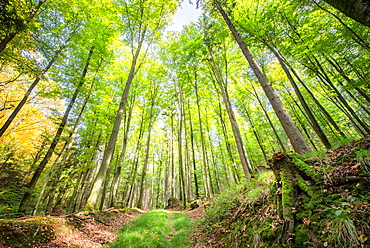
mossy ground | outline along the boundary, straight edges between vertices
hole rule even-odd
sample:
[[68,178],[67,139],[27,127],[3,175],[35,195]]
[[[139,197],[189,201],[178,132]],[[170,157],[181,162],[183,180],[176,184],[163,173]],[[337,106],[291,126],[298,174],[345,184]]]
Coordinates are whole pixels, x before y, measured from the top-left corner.
[[199,226],[199,234],[194,236],[194,248],[207,243],[209,247],[364,247],[370,247],[370,179],[370,155],[370,138],[368,137],[337,148],[313,158],[302,158],[294,154],[289,154],[291,160],[295,163],[304,176],[297,180],[296,197],[292,211],[294,222],[294,232],[286,243],[282,240],[285,219],[283,217],[281,208],[283,191],[287,189],[276,184],[276,180],[272,172],[259,173],[252,181],[227,191],[215,198],[206,210],[206,216]]
[[55,230],[51,225],[50,221],[45,218],[35,218],[28,221],[17,221],[7,220],[0,223],[0,242],[1,247],[31,247],[39,243],[47,242],[55,237]]

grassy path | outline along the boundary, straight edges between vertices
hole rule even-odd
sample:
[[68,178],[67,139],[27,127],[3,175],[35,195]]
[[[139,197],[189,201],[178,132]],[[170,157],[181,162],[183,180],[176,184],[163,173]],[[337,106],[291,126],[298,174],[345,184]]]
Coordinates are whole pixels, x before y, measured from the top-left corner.
[[192,223],[189,217],[182,213],[173,213],[163,210],[154,210],[150,212],[142,214],[118,231],[119,238],[107,247],[112,248],[124,247],[131,248],[141,247],[150,248],[184,248],[189,245],[188,236],[191,231]]

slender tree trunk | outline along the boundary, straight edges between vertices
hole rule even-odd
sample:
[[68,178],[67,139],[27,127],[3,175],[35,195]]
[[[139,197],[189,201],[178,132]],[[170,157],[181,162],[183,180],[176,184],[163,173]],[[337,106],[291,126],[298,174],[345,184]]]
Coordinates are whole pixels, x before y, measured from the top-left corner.
[[239,156],[244,173],[246,178],[250,179],[251,177],[249,169],[251,167],[249,163],[248,162],[247,155],[246,155],[243,143],[238,124],[236,120],[234,112],[231,105],[226,86],[226,82],[224,82],[218,67],[214,59],[213,53],[211,48],[212,47],[208,46],[208,50],[210,54],[211,65],[221,92],[225,107],[228,114],[233,133]]
[[195,189],[195,195],[196,199],[199,199],[200,197],[199,193],[198,176],[197,170],[195,153],[194,140],[194,134],[192,120],[190,109],[189,107],[189,116],[190,134],[190,138],[192,155],[193,173],[194,177]]
[[315,62],[318,67],[318,69],[313,69],[314,71],[318,76],[324,84],[325,84],[332,89],[336,93],[337,97],[342,104],[343,104],[350,114],[349,118],[352,118],[350,117],[351,115],[363,129],[365,131],[364,133],[365,135],[370,134],[370,127],[362,121],[353,109],[348,103],[346,99],[342,96],[341,92],[338,89],[334,84],[326,73],[324,69],[319,62],[317,58],[314,57]]
[[[96,70],[94,78],[92,82],[88,93],[83,103],[72,130],[69,135],[66,142],[61,150],[60,154],[53,164],[52,169],[50,169],[47,178],[52,180],[48,182],[51,184],[51,189],[49,192],[49,200],[46,209],[46,214],[49,214],[52,210],[54,199],[58,184],[64,168],[65,167],[65,163],[69,155],[70,151],[72,147],[72,141],[76,130],[80,123],[83,114],[89,99],[90,99],[91,94],[96,78],[98,72],[99,72],[101,64],[102,64],[102,60],[101,60]],[[53,175],[54,171],[53,167],[54,168],[59,161],[62,154],[63,156],[57,172]],[[46,182],[43,187],[41,192],[39,198],[41,198],[43,192],[48,183]],[[39,202],[38,201],[33,212],[35,215]]]
[[[335,69],[349,84],[355,85],[355,81],[354,83],[353,80],[348,77],[341,66],[334,58],[330,57],[331,58],[326,58],[326,59]],[[354,88],[360,95],[366,99],[369,104],[370,102],[370,96],[366,94],[363,90],[357,87],[354,87]],[[370,114],[369,112],[360,102],[359,103],[357,98],[353,96],[353,95],[350,91],[346,90],[347,93],[351,96],[353,100],[357,101],[358,103],[364,110],[369,116]],[[337,82],[344,88],[346,88],[345,87],[341,81],[340,83],[339,79]]]
[[291,68],[290,68],[293,73],[297,79],[302,85],[306,90],[308,92],[312,99],[315,103],[320,109],[330,123],[335,129],[343,138],[347,138],[345,134],[337,124],[326,109],[324,107],[318,100],[313,93],[308,87],[300,78],[296,71]]
[[169,198],[169,191],[170,185],[169,187],[170,182],[169,177],[170,179],[170,158],[171,160],[170,151],[170,139],[167,137],[169,136],[168,131],[166,137],[167,142],[166,147],[166,153],[165,170],[164,189],[163,202],[166,207],[167,201]]
[[274,109],[276,114],[282,125],[291,143],[294,150],[299,154],[303,154],[311,152],[311,150],[300,131],[295,124],[283,105],[276,93],[273,89],[266,76],[258,65],[241,37],[233,24],[222,7],[218,0],[214,0],[216,7],[221,14],[224,20],[228,26],[239,46],[243,54],[247,60],[255,74],[271,104]]
[[135,99],[135,97],[131,98],[133,99],[131,105],[129,106],[129,110],[127,114],[127,109],[125,109],[126,115],[125,126],[124,131],[125,129],[123,140],[121,153],[119,158],[118,165],[113,178],[111,188],[112,191],[110,197],[109,207],[114,207],[115,197],[117,192],[119,177],[121,173],[122,169],[122,164],[125,156],[128,139],[130,125],[132,116],[133,108],[133,103]]
[[[106,177],[103,184],[103,189],[102,191],[100,204],[99,209],[101,211],[103,210],[106,197],[108,185],[109,184],[109,180],[111,168],[108,168],[107,172],[105,176]],[[118,161],[118,158],[117,159]]]
[[207,162],[205,145],[204,138],[203,127],[201,115],[201,109],[199,95],[198,90],[198,86],[197,79],[195,79],[195,81],[193,85],[195,90],[196,98],[197,109],[199,125],[200,138],[201,142],[202,155],[202,159],[204,174],[203,172],[204,182],[204,189],[205,197],[207,198],[211,196],[210,187],[208,183],[207,168]]
[[173,123],[174,113],[171,113],[171,197],[175,197],[175,172],[174,155],[174,125]]
[[180,94],[179,101],[179,121],[178,140],[178,145],[179,163],[180,177],[180,181],[182,189],[182,193],[183,209],[186,209],[187,205],[187,197],[185,183],[185,176],[183,163],[182,140],[183,119],[184,112],[183,109],[184,102],[182,89],[180,86],[179,89]]
[[[85,156],[88,157],[84,163],[86,172],[83,177],[82,182],[78,190],[78,194],[76,198],[76,203],[71,206],[73,211],[77,211],[81,210],[84,206],[87,198],[91,190],[91,185],[96,173],[99,169],[100,164],[98,164],[97,157],[97,152],[99,148],[103,142],[102,135],[102,130],[100,130],[98,135],[93,146],[88,145],[87,147],[90,148],[92,152],[85,153]],[[95,131],[91,131],[89,142],[94,139]],[[95,119],[94,128],[97,122]]]
[[122,201],[125,202],[128,207],[131,201],[132,203],[132,198],[135,182],[137,175],[139,161],[140,151],[142,146],[141,144],[144,133],[144,126],[145,118],[144,120],[146,107],[145,105],[141,114],[141,119],[140,123],[139,132],[135,149],[134,156],[132,164],[132,168],[128,177],[128,185],[127,183],[128,188],[126,198]]
[[31,94],[36,86],[42,78],[51,67],[69,42],[75,31],[74,31],[64,43],[65,44],[61,45],[47,65],[37,76],[33,83],[30,86],[22,99],[14,110],[3,125],[1,129],[0,130],[0,137],[3,135],[22,108],[26,103]]
[[113,128],[111,132],[107,147],[104,152],[104,153],[100,168],[93,184],[91,192],[86,204],[85,207],[88,210],[93,210],[97,202],[98,197],[106,172],[109,167],[111,159],[113,155],[117,140],[123,114],[125,109],[129,91],[136,73],[136,66],[137,62],[143,43],[144,43],[145,31],[144,31],[141,38],[138,43],[138,46],[132,60],[130,71],[128,76],[117,113]]
[[143,201],[145,182],[147,172],[148,168],[148,162],[149,158],[150,144],[151,138],[152,126],[154,122],[155,116],[154,111],[155,99],[157,91],[156,93],[155,91],[152,97],[152,101],[150,110],[150,114],[148,124],[148,133],[146,145],[145,158],[143,166],[142,171],[140,182],[139,199],[138,197],[137,207],[142,209],[143,205]]
[[266,164],[268,164],[268,160],[266,152],[261,139],[259,133],[258,133],[253,121],[248,110],[246,109],[242,109],[241,111],[246,119],[247,119],[250,124],[253,131],[253,133],[256,139],[261,151],[262,151]]
[[73,188],[72,194],[70,198],[69,199],[68,210],[67,208],[68,213],[72,213],[74,208],[73,208],[77,201],[77,197],[78,189],[81,183],[82,183],[83,177],[85,173],[84,172],[80,172],[76,183],[75,184]]
[[279,53],[266,41],[268,40],[264,40],[264,43],[275,56],[278,59],[279,63],[283,69],[287,76],[301,104],[307,115],[314,130],[326,148],[329,149],[331,148],[331,145],[327,137],[317,121],[315,117],[310,108],[306,102],[297,85],[290,72]]
[[31,180],[27,186],[27,190],[22,199],[19,207],[18,212],[25,213],[27,206],[29,202],[34,189],[39,178],[44,169],[52,155],[60,139],[64,129],[67,123],[68,117],[84,83],[87,72],[91,58],[93,53],[94,48],[93,46],[90,50],[87,61],[84,68],[81,79],[75,90],[75,91],[67,108],[58,129],[56,134],[45,156],[35,171]]
[[161,156],[159,160],[159,166],[157,168],[158,172],[154,174],[157,175],[157,183],[155,187],[155,197],[156,195],[155,204],[155,208],[159,209],[163,207],[159,204],[160,198],[160,194],[162,178],[163,178],[162,174],[163,166],[163,153],[161,153]]
[[[187,123],[187,118],[185,104],[184,102],[182,108],[183,113],[184,129],[185,149],[185,165],[186,183],[185,183],[187,186],[186,192],[187,196],[186,196],[188,200],[192,200],[193,198],[193,189],[191,181],[192,175],[192,171],[190,154],[189,145],[189,139]],[[189,113],[190,115],[190,110]]]
[[235,167],[235,161],[234,156],[232,150],[233,150],[229,141],[229,138],[227,129],[225,121],[223,115],[223,109],[222,109],[220,101],[218,101],[218,111],[215,112],[217,112],[220,119],[220,123],[221,129],[223,133],[223,138],[226,148],[227,153],[232,163],[231,168],[231,173],[235,182],[238,183],[240,182],[240,177]]
[[[212,167],[215,169],[210,170],[210,179],[213,191],[214,194],[218,194],[220,191],[220,183],[218,170],[214,167],[216,167],[216,161],[213,147],[212,142],[210,129],[208,119],[207,117],[206,122],[207,135],[210,146],[210,150],[212,163]],[[212,173],[213,170],[213,181],[211,175]]]

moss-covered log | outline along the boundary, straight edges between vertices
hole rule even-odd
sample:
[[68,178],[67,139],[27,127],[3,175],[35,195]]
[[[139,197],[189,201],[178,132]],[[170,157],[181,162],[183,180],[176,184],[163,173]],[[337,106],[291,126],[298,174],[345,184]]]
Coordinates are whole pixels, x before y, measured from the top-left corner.
[[298,194],[302,192],[312,197],[313,193],[311,188],[311,184],[318,181],[318,174],[308,165],[300,159],[298,154],[292,153],[288,153],[278,152],[280,153],[275,153],[270,161],[270,165],[278,182],[279,188],[278,192],[281,196],[279,204],[281,206],[282,216],[284,223],[282,234],[282,243],[288,243],[294,238],[294,229],[296,222],[296,218],[295,218],[298,199]]

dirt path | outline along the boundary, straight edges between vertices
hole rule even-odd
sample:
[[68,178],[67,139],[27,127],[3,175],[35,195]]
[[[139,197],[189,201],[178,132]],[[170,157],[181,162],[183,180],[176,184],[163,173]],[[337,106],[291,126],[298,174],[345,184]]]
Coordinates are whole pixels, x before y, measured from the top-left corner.
[[201,219],[204,218],[204,206],[203,204],[198,207],[198,208],[191,210],[192,209],[182,210],[177,209],[179,208],[170,209],[166,209],[167,211],[174,212],[183,213],[187,215],[192,221],[196,221]]
[[69,217],[74,223],[74,225],[79,226],[66,232],[62,230],[56,226],[57,231],[63,231],[57,235],[55,239],[47,243],[39,244],[34,247],[41,248],[75,247],[94,248],[102,248],[104,244],[110,243],[117,238],[116,232],[130,221],[134,219],[139,215],[148,211],[140,210],[133,210],[133,212],[129,214],[122,213],[118,212],[115,217],[107,221],[103,221],[99,220],[88,214],[80,213]]

